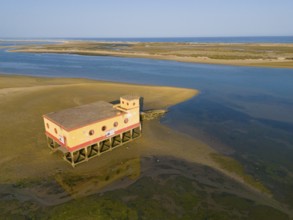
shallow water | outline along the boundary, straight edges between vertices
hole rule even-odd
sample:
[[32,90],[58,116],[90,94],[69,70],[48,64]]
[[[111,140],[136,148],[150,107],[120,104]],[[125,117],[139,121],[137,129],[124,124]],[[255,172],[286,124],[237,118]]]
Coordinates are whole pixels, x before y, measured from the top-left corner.
[[278,120],[293,122],[293,114],[287,114],[293,110],[293,70],[289,69],[281,69],[250,67],[241,67],[218,65],[197,64],[134,58],[101,57],[57,54],[39,54],[17,53],[9,53],[4,50],[0,50],[0,71],[6,73],[40,76],[59,77],[75,77],[124,82],[195,88],[201,90],[201,97],[207,99],[222,103],[236,110],[244,111],[257,116]]

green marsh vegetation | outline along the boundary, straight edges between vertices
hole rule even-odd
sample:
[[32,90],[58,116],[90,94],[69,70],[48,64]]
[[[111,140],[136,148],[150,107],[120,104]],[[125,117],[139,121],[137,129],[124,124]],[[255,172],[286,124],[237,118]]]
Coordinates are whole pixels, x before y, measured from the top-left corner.
[[234,173],[241,177],[242,177],[243,181],[254,188],[264,193],[271,194],[271,192],[260,182],[255,180],[252,176],[247,174],[242,165],[236,160],[230,157],[225,156],[223,155],[217,154],[213,153],[215,154],[211,154],[211,156],[223,169],[227,170],[232,173]]
[[[139,179],[133,184],[125,189],[121,189],[72,200],[66,203],[51,207],[41,207],[32,202],[25,202],[20,205],[12,201],[5,203],[0,203],[0,210],[7,211],[7,207],[10,206],[10,211],[7,217],[12,219],[20,216],[24,213],[29,219],[135,219],[197,219],[201,220],[208,219],[222,220],[235,219],[250,219],[265,220],[276,219],[285,220],[289,219],[288,215],[274,208],[256,203],[255,201],[237,195],[233,193],[225,192],[209,182],[200,181],[196,178],[188,177],[175,174],[162,174],[155,177],[146,176]],[[213,177],[222,181],[221,184],[227,185],[227,179],[216,175]]]

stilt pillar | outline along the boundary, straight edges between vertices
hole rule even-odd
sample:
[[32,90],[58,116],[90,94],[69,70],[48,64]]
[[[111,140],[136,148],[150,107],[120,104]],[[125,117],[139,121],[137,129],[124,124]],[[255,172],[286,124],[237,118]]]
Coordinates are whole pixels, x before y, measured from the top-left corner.
[[98,147],[97,146],[98,150],[97,154],[99,157],[101,153],[100,150],[101,152],[100,145],[101,147],[100,142],[97,143]]
[[131,129],[130,132],[130,139],[133,139],[133,129]]
[[71,159],[71,163],[72,167],[75,167],[74,158],[73,152],[70,152]]
[[109,151],[112,151],[112,145],[113,141],[111,137],[109,139]]
[[86,147],[84,148],[85,152],[85,161],[88,161],[88,148]]

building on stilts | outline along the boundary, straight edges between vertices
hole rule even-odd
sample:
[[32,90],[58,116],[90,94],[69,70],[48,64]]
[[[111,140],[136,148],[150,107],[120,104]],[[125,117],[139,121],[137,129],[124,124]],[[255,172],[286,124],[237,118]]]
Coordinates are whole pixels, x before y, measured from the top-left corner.
[[140,110],[140,97],[127,95],[129,96],[121,96],[119,104],[113,104],[102,101],[97,102],[72,108],[50,113],[43,115],[44,122],[48,145],[53,151],[62,151],[64,160],[70,163],[73,167],[78,164],[100,155],[126,143],[136,138],[140,137],[141,133]]

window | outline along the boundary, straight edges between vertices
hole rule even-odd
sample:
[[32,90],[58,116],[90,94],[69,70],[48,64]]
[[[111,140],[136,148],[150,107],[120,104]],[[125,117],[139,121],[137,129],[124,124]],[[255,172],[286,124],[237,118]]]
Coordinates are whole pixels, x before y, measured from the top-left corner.
[[54,131],[57,135],[57,130],[58,129],[54,128]]
[[46,123],[46,126],[49,130],[49,125],[50,124]]
[[129,119],[128,121],[128,118],[125,118],[124,121],[125,124],[128,123]]
[[102,126],[102,131],[104,131],[108,128],[106,126]]
[[95,133],[93,129],[89,131],[89,135],[91,136]]
[[128,101],[127,104],[128,105],[129,105]]
[[135,102],[133,102],[133,106],[135,106]]
[[118,122],[114,122],[113,126],[116,127],[118,126]]
[[124,101],[122,101],[122,104],[124,104]]

